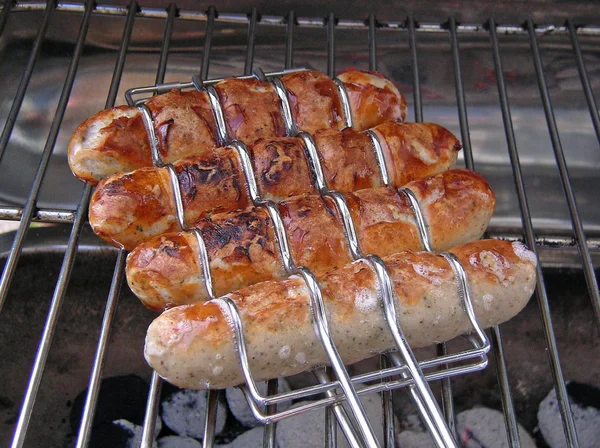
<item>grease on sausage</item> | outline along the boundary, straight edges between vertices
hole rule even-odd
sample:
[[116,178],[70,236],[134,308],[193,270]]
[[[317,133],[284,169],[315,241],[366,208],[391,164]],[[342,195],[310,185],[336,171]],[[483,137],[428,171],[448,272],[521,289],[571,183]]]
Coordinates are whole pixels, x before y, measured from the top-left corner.
[[[229,313],[217,300],[172,308],[154,320],[147,331],[144,357],[162,378],[179,387],[199,389],[232,387],[244,382]],[[295,374],[328,362],[325,352],[313,329],[309,293],[301,278],[293,276],[286,280],[263,282],[227,295],[236,305],[243,323],[249,366],[256,381]],[[451,267],[443,257],[429,253],[407,251],[384,258],[393,286],[399,323],[411,347],[416,348],[451,339],[472,330],[458,294],[455,280]],[[523,245],[497,240],[483,240],[452,249],[464,267],[469,282],[473,307],[479,324],[484,328],[499,324],[513,317],[526,305],[534,290],[536,274],[535,257]],[[394,344],[382,312],[375,274],[364,261],[358,261],[327,274],[319,280],[334,342],[344,362],[350,364],[378,353],[392,349]]]

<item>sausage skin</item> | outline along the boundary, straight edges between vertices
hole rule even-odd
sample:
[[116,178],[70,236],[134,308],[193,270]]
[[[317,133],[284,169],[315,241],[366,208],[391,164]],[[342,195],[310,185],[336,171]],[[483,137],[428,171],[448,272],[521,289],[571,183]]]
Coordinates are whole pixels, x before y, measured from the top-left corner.
[[[73,174],[83,181],[93,184],[112,174],[152,166],[151,148],[140,111],[133,106],[120,106],[101,111],[81,124],[74,133],[68,147],[68,161]],[[212,107],[206,91],[173,91],[154,96],[145,102],[149,110],[163,161],[172,162],[192,155],[208,153],[220,144]],[[281,109],[281,103],[271,83],[253,79],[228,78],[215,84],[228,132],[231,138],[250,143],[258,139],[285,136],[285,130]],[[312,134],[320,129],[342,130],[345,126],[339,95],[333,80],[318,72],[307,70],[287,75],[282,78],[298,128]],[[406,114],[406,101],[391,81],[379,73],[354,71],[340,75],[350,100],[355,129],[361,131],[386,121],[403,121]]]
[[[280,256],[271,219],[263,207],[252,207],[243,210],[214,215],[199,221],[197,227],[205,240],[215,295],[223,295],[232,291],[261,281],[283,279],[286,275]],[[208,300],[204,284],[197,239],[193,231],[162,235],[140,245],[128,255],[126,272],[128,284],[132,290],[148,308],[158,311],[178,305]],[[406,185],[418,199],[427,224],[434,251],[442,251],[480,238],[488,224],[494,209],[495,197],[488,184],[479,174],[465,170],[452,170],[432,177],[412,182]],[[297,266],[307,266],[318,275],[351,262],[349,250],[338,212],[333,204],[317,195],[302,195],[285,200],[278,205],[288,237],[291,254]],[[405,250],[422,250],[421,239],[411,206],[406,196],[392,188],[364,189],[345,195],[363,253],[385,256]]]
[[[219,300],[176,307],[165,312],[154,320],[148,330],[145,343],[145,356],[148,363],[160,376],[178,387],[196,389],[221,389],[244,383],[229,312]],[[287,280],[263,282],[226,295],[236,304],[242,321],[250,369],[256,381],[295,374],[329,362],[327,356],[313,328],[309,293],[302,279],[293,275]],[[459,297],[452,269],[443,257],[431,253],[406,251],[384,258],[393,285],[398,321],[411,347],[416,348],[451,339],[472,330]],[[393,348],[394,343],[383,314],[376,276],[367,263],[359,260],[322,276],[319,281],[333,339],[344,362],[349,364]],[[482,328],[500,324],[516,315],[527,303],[535,288],[536,258],[523,244],[496,240],[481,240],[451,249],[461,262],[468,278],[473,306],[478,322]]]
[[[122,174],[113,175],[100,182],[90,201],[89,215],[90,223],[96,234],[112,245],[130,250],[142,242],[162,233],[181,230],[177,221],[175,205],[168,169],[149,167]],[[246,187],[246,182],[237,153],[233,148],[217,148],[210,153],[183,159],[174,163],[184,203],[186,222],[190,224],[205,216],[252,205]],[[394,168],[391,185],[399,187],[415,179],[447,170],[453,167],[461,145],[453,134],[441,126],[428,123],[415,124],[385,124],[379,132],[385,148],[385,153]],[[316,192],[301,140],[296,138],[260,139],[249,147],[260,197],[278,202],[290,196]],[[328,187],[344,192],[383,185],[369,137],[353,130],[347,129],[343,131],[324,131],[316,134],[315,141]]]

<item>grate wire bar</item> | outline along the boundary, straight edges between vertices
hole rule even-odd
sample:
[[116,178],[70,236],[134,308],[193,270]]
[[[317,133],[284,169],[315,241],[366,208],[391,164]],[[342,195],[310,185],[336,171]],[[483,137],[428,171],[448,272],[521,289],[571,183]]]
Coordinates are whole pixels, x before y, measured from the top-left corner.
[[[127,91],[127,101],[140,106],[145,99],[133,101],[133,95],[159,93],[171,88],[190,88],[213,84],[216,80],[207,81],[215,22],[248,23],[248,36],[244,75],[263,77],[261,70],[253,70],[257,25],[286,26],[285,70],[292,69],[294,29],[299,26],[324,28],[326,35],[328,76],[335,77],[335,28],[363,29],[368,30],[369,69],[377,69],[376,32],[395,30],[407,32],[412,66],[415,121],[423,121],[423,114],[417,44],[417,33],[448,33],[453,65],[458,114],[467,169],[474,169],[463,80],[461,72],[458,35],[467,32],[489,33],[505,134],[523,225],[525,243],[537,254],[536,241],[516,143],[500,53],[499,33],[522,34],[528,36],[542,102],[577,245],[596,316],[600,324],[600,300],[594,269],[559,137],[538,43],[538,36],[548,32],[569,34],[592,123],[600,142],[600,129],[596,102],[577,35],[599,36],[600,29],[595,27],[576,27],[570,19],[561,27],[536,27],[529,18],[524,27],[497,25],[492,18],[485,26],[459,25],[453,17],[441,25],[419,24],[410,15],[404,23],[380,22],[372,14],[363,22],[337,19],[332,12],[324,19],[298,18],[292,10],[287,17],[260,16],[254,7],[249,15],[218,14],[213,6],[204,13],[178,10],[174,3],[165,9],[140,8],[134,0],[126,8],[95,4],[90,0],[84,4],[49,2],[5,2],[0,13],[0,34],[4,31],[10,12],[25,10],[44,10],[44,15],[0,138],[0,160],[5,151],[24,98],[54,11],[78,12],[82,14],[79,34],[57,108],[25,207],[0,206],[0,219],[19,220],[20,224],[0,280],[0,312],[9,288],[31,221],[72,222],[72,229],[12,442],[14,448],[23,446],[61,306],[69,281],[92,189],[86,186],[76,210],[39,209],[36,202],[67,106],[92,14],[126,16],[125,26],[105,107],[115,104],[136,16],[165,19],[164,37],[156,77],[156,86]],[[352,446],[378,445],[358,398],[361,394],[382,392],[386,447],[394,445],[393,388],[407,386],[439,446],[451,446],[452,436],[456,437],[451,377],[487,366],[487,336],[481,332],[479,341],[471,339],[474,350],[450,354],[445,344],[439,344],[436,359],[410,363],[410,349],[402,358],[396,353],[381,358],[378,372],[349,377],[341,364],[334,368],[337,379],[333,380],[330,371],[316,370],[319,386],[277,395],[277,379],[267,382],[268,397],[260,397],[248,368],[243,369],[249,384],[243,390],[254,413],[265,425],[264,447],[275,446],[276,422],[291,415],[321,406],[327,406],[327,446],[336,445],[335,417]],[[205,21],[205,37],[199,76],[192,82],[163,85],[175,19]],[[81,448],[88,443],[113,320],[123,279],[125,251],[119,250],[103,319],[76,445]],[[570,447],[579,445],[563,376],[542,270],[538,263],[537,296],[565,434]],[[512,447],[520,444],[500,328],[494,327],[490,332],[508,439]],[[161,379],[153,372],[143,431],[142,446],[151,448],[158,411]],[[210,447],[214,442],[218,393],[210,390],[204,428],[203,446]],[[300,273],[312,287],[313,309],[320,317],[314,321],[327,334],[327,325],[317,282],[310,272],[300,267]],[[277,403],[311,395],[324,392],[326,397],[312,404],[286,412],[277,412]],[[426,382],[441,381],[444,421]],[[319,190],[323,196],[332,200],[344,217],[344,200],[320,181]],[[348,218],[343,225],[355,260],[362,257]],[[385,285],[385,268],[375,257],[367,256],[369,261]],[[450,363],[468,359],[476,361],[468,366],[451,367]],[[188,228],[180,204],[177,211],[183,228]],[[318,160],[308,154],[315,172],[319,171]],[[340,403],[351,400],[351,412],[347,413]],[[380,381],[361,389],[355,386],[374,380]],[[226,303],[233,316],[237,314],[234,303]],[[256,195],[255,203],[273,210]],[[385,310],[394,312],[389,291],[386,299],[392,307]],[[294,135],[297,129],[292,122],[288,129]],[[236,148],[242,154],[245,146],[237,144]],[[384,164],[380,163],[382,175],[387,172]],[[297,268],[287,259],[290,271]],[[426,249],[426,231],[421,232]],[[351,123],[351,116],[346,112],[347,123]],[[227,138],[227,129],[221,129],[223,136]],[[335,392],[340,386],[346,394]],[[210,273],[203,269],[206,281]],[[266,413],[258,406],[266,404]],[[249,181],[254,174],[246,172]],[[154,161],[162,165],[159,156]],[[457,273],[457,279],[467,280]]]

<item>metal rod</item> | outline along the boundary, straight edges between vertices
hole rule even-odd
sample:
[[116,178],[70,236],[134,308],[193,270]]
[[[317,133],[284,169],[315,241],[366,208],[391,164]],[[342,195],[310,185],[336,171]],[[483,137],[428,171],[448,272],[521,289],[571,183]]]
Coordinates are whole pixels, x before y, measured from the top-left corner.
[[337,426],[336,417],[334,414],[334,405],[330,405],[325,408],[325,448],[337,448]]
[[[442,410],[450,431],[452,435],[456,438],[456,429],[455,414],[453,396],[451,379],[448,377],[440,381],[441,385],[442,401]],[[447,346],[446,343],[441,343],[436,345],[436,352],[439,357],[448,354]],[[445,370],[449,367],[447,364],[443,364],[437,369],[441,370]]]
[[311,135],[306,132],[302,131],[296,136],[303,140],[305,153],[309,163],[315,186],[320,193],[324,193],[328,191],[327,183],[315,143]]
[[[34,179],[28,198],[22,212],[20,225],[15,235],[10,253],[5,264],[0,281],[0,312],[6,298],[23,245],[35,207],[36,201],[40,190],[44,175],[50,159],[68,102],[87,33],[93,2],[88,1],[86,5],[87,9],[82,19],[77,41],[53,121],[51,127]],[[25,78],[29,79],[30,73],[25,72],[19,88],[27,89],[27,83],[23,84]],[[49,8],[44,21],[46,28],[51,8]],[[33,59],[34,50],[30,58],[32,70],[37,54]],[[42,28],[38,34],[40,46],[43,39]],[[7,146],[0,143],[0,152]],[[7,133],[6,140],[10,137],[10,132]],[[8,130],[8,121],[4,131]],[[37,37],[35,46],[39,43]],[[14,101],[21,101],[16,97]],[[9,129],[12,130],[12,124]]]
[[[427,391],[419,390],[420,394],[411,388],[412,397],[428,427],[434,431],[432,435],[438,444],[449,442],[445,430],[452,436],[456,435],[451,384],[450,379],[446,377],[442,382],[442,403],[449,428],[440,427],[439,416],[439,408],[435,409],[432,404],[424,401],[428,399]],[[409,36],[413,65],[413,77],[415,96],[415,120],[418,122],[422,121],[422,106],[420,92],[420,82],[418,74],[418,64],[416,48],[416,35],[414,29],[414,20],[410,16],[408,20],[410,32]],[[416,197],[410,190],[402,189],[410,202],[419,228],[420,237],[425,250],[432,251],[426,224]],[[371,136],[377,154],[377,134],[372,134]],[[385,162],[383,159],[383,165],[380,161],[380,168],[382,168],[382,175],[385,184],[386,173],[384,173]],[[445,354],[446,350],[445,344],[437,348]],[[458,48],[456,44],[456,62],[458,62]],[[464,93],[461,89],[461,94],[464,102]],[[466,120],[466,114],[460,118]],[[471,151],[470,144],[467,150]],[[432,400],[436,407],[437,403]]]
[[423,118],[421,92],[419,72],[417,50],[417,44],[415,28],[415,22],[413,16],[409,15],[407,19],[407,23],[409,31],[409,42],[411,57],[411,64],[413,75],[413,86],[414,108],[414,112],[415,122],[422,122]]
[[345,236],[350,256],[355,260],[357,260],[362,257],[362,253],[359,242],[355,225],[352,219],[350,210],[345,197],[339,191],[331,190],[322,196],[333,203],[338,212],[339,220],[341,223]]
[[[45,37],[55,5],[55,0],[47,0],[42,22],[35,39],[24,71],[22,75],[7,118],[0,138],[0,162],[4,154],[18,115],[36,63],[40,53],[43,41]],[[8,17],[8,13],[4,14],[4,10],[10,10],[5,6],[3,13],[3,17]],[[2,301],[0,298],[0,309]]]
[[[383,412],[384,438],[384,443],[386,448],[395,448],[395,422],[393,398],[393,392],[390,390],[384,390],[381,394]],[[385,369],[391,366],[389,360],[386,355],[380,355],[380,369]]]
[[353,128],[353,123],[352,110],[348,93],[343,82],[336,77],[333,80],[336,85],[338,92],[339,98],[342,105],[343,112],[345,120],[345,124],[347,128]]
[[[276,445],[275,441],[276,435],[276,425],[273,423],[269,423],[264,426],[263,444],[263,448],[274,448]],[[278,392],[278,379],[271,379],[266,382],[267,390],[267,395],[270,396],[276,395]],[[267,415],[271,415],[277,413],[277,404],[271,404],[267,405],[265,411]]]
[[87,204],[91,191],[91,186],[86,186],[68,242],[66,251],[43,330],[38,347],[21,408],[11,444],[11,448],[19,448],[23,446],[39,388],[50,349],[60,310],[71,274],[76,254],[76,249],[83,222],[87,216]]
[[[473,160],[472,151],[468,126],[468,119],[461,71],[459,47],[456,32],[456,19],[452,16],[449,20],[449,33],[451,46],[453,57],[453,63],[455,82],[455,86],[461,133],[464,151],[465,162],[468,169],[473,169]],[[448,377],[441,380],[441,388],[442,408],[451,433],[457,437],[453,395],[451,378]],[[436,353],[441,356],[448,354],[446,342],[436,345]],[[439,366],[439,370],[443,370],[448,368],[447,364]]]
[[397,191],[405,195],[409,202],[414,215],[416,227],[418,228],[419,233],[422,246],[424,250],[429,252],[433,252],[431,241],[427,224],[419,202],[416,196],[413,191],[408,188],[403,188],[401,189],[397,189]]
[[[164,83],[160,85],[156,85],[137,87],[129,89],[125,92],[125,98],[128,104],[132,106],[136,106],[148,100],[153,95],[167,92],[173,89],[182,90],[194,88],[198,90],[202,90],[208,86],[212,86],[224,80],[233,78],[242,80],[249,79],[256,79],[256,73],[251,74],[224,78],[215,78],[208,80],[201,80],[199,74],[193,75],[191,81]],[[284,76],[290,73],[294,73],[306,70],[305,68],[297,68],[293,69],[283,70],[264,73],[267,79]],[[144,98],[134,100],[133,95],[149,94]]]
[[333,12],[330,12],[328,16],[326,21],[327,29],[327,75],[331,78],[335,77],[335,16]]
[[158,139],[155,130],[152,114],[150,110],[146,104],[141,104],[137,107],[141,115],[146,132],[148,140],[150,144],[151,153],[152,157],[152,162],[155,167],[163,167],[163,162]]
[[[328,448],[337,448],[337,425],[335,416],[334,411],[334,405],[326,406],[325,413],[325,446]],[[325,375],[330,376],[331,368],[325,366],[324,371]],[[354,430],[349,430],[346,437],[349,438],[354,434]],[[348,419],[341,418],[342,422]]]
[[182,231],[189,230],[185,214],[185,209],[183,203],[181,188],[178,177],[177,172],[173,164],[170,163],[165,165],[165,167],[168,171],[169,178],[172,192],[173,196],[173,200],[175,207],[177,220]]
[[[334,448],[338,446],[337,441],[337,425],[338,423],[346,438],[349,445],[354,448],[359,448],[362,446],[355,431],[351,424],[347,413],[341,403],[335,403],[325,409],[325,446],[328,448]],[[314,372],[315,375],[321,383],[326,383],[331,382],[330,373],[331,368],[327,368],[327,370],[321,369]],[[334,390],[326,390],[326,396],[331,398],[335,396]]]
[[350,408],[350,413],[357,424],[355,427],[358,431],[361,441],[366,445],[372,447],[376,447],[380,446],[374,434],[371,424],[366,416],[365,412],[359,399],[356,391],[350,380],[349,374],[345,368],[340,355],[333,341],[328,322],[327,315],[321,292],[317,281],[312,272],[303,267],[298,267],[298,274],[302,276],[310,293],[311,301],[311,307],[313,315],[313,323],[316,333],[321,341],[330,361],[332,368],[345,395]]
[[244,176],[246,189],[254,205],[258,205],[262,203],[259,193],[251,157],[249,151],[244,143],[238,140],[234,141],[230,146],[236,151]]
[[86,396],[84,408],[79,428],[76,444],[77,448],[85,448],[89,442],[92,430],[92,425],[94,418],[104,364],[114,316],[117,306],[122,284],[126,258],[125,251],[121,249],[118,253],[107,302],[106,305],[92,370]]
[[258,15],[257,10],[254,6],[251,11],[250,18],[248,25],[247,51],[244,69],[244,75],[251,75],[253,70],[254,54],[255,38],[257,21]]
[[149,390],[148,399],[145,411],[144,418],[141,443],[140,448],[152,448],[154,445],[154,435],[156,423],[158,415],[162,385],[162,380],[157,373],[153,371]]
[[443,419],[439,407],[427,382],[419,364],[410,348],[399,323],[396,307],[396,301],[393,286],[383,260],[375,255],[368,255],[367,260],[378,277],[378,291],[382,305],[384,316],[397,348],[401,363],[407,366],[407,371],[401,376],[413,378],[414,384],[408,388],[413,401],[433,440],[440,447],[456,447],[453,437]]
[[219,391],[214,389],[209,389],[207,393],[206,402],[207,400],[204,424],[203,428],[202,445],[203,448],[212,448],[214,445],[218,403],[218,397]]
[[508,381],[508,377],[500,328],[495,325],[489,332],[494,349],[496,373],[501,387],[501,399],[503,411],[505,418],[508,441],[510,446],[515,448],[520,447],[520,439],[512,395]]
[[375,156],[380,172],[382,183],[385,186],[389,186],[389,176],[381,142],[376,131],[370,130],[363,131],[370,137]]
[[[508,150],[513,170],[513,175],[523,224],[525,231],[525,241],[530,250],[537,256],[537,249],[535,243],[535,238],[527,196],[517,150],[507,91],[504,79],[502,63],[495,20],[491,19],[489,25],[489,29],[501,108]],[[538,262],[536,270],[536,294],[542,318],[548,351],[547,351],[556,389],[558,401],[566,437],[569,444],[576,447],[578,443],[573,417],[569,402],[559,356],[542,269]]]
[[454,16],[449,19],[449,33],[452,50],[456,95],[462,143],[464,149],[463,153],[465,158],[466,167],[473,170],[473,159],[470,136],[468,124],[468,118],[461,69],[459,47],[456,30],[457,24]]
[[230,143],[231,139],[229,135],[226,122],[225,115],[220,103],[218,93],[213,85],[206,86],[206,93],[208,94],[216,124],[220,143],[224,146]]
[[162,84],[164,81],[166,71],[169,49],[172,35],[174,20],[177,13],[177,8],[175,3],[170,3],[167,9],[168,13],[163,36],[163,41],[161,47],[157,73],[156,78],[156,84]]
[[[83,448],[88,444],[95,412],[100,384],[112,322],[115,313],[123,279],[126,258],[125,251],[121,249],[118,253],[114,272],[101,329],[98,345],[85,403],[84,411],[77,441],[77,448]],[[168,16],[166,21],[163,42],[161,49],[156,79],[156,85],[164,81],[173,26],[173,22],[176,12],[175,4],[171,3],[168,9]]]
[[597,103],[593,92],[579,42],[577,35],[577,31],[573,23],[571,17],[567,21],[567,26],[575,55],[579,73],[590,113],[595,132],[598,140],[600,141],[600,120]]
[[135,17],[139,7],[136,0],[131,0],[128,9],[127,16],[121,41],[118,58],[113,72],[113,76],[105,106],[106,109],[113,107],[116,100],[121,79],[124,68],[126,54],[131,38]]
[[368,20],[368,33],[369,55],[369,70],[373,71],[377,71],[377,65],[376,42],[376,32],[377,22],[374,14],[370,14]]
[[[17,448],[23,445],[49,351],[56,326],[60,309],[71,274],[80,233],[87,214],[87,207],[92,189],[91,185],[86,185],[82,194],[55,289],[32,371],[12,442],[12,448]],[[68,101],[78,64],[83,48],[91,15],[94,5],[93,0],[88,0],[74,53],[52,127],[43,154],[49,157],[53,148]],[[121,68],[114,73],[107,102],[114,103],[118,86],[122,73],[127,47],[129,43],[133,26],[137,4],[133,0],[130,6],[131,10],[127,19],[118,60],[116,66]],[[45,169],[40,161],[40,170],[36,175],[28,203],[33,204],[39,190]],[[31,210],[25,211],[17,235],[31,219],[33,207],[31,204]],[[11,251],[11,257],[14,251],[20,252],[22,245],[22,240],[17,248],[13,247]],[[36,184],[39,177],[39,184]]]
[[[96,11],[97,15],[116,16],[127,16],[127,9],[121,6],[106,4],[97,4]],[[34,11],[41,11],[46,9],[46,5],[39,1],[19,1],[13,8],[13,12]],[[222,13],[215,20],[222,23],[247,24],[249,20],[247,14],[230,13]],[[165,19],[167,15],[166,9],[151,7],[141,7],[137,15],[140,17],[156,19]],[[447,34],[447,27],[439,23],[422,23],[418,29],[420,33],[435,34]],[[569,34],[566,26],[549,25],[536,27],[536,34],[541,35],[547,34],[562,35]],[[180,20],[189,21],[207,21],[206,13],[195,10],[180,10]],[[346,19],[338,21],[337,27],[354,30],[365,30],[368,26],[364,20],[353,20]],[[323,19],[315,17],[300,17],[296,19],[298,25],[307,28],[323,28]],[[388,31],[406,31],[406,21],[379,21],[382,29]],[[461,33],[480,34],[485,33],[486,27],[479,24],[464,24],[458,26],[457,30]],[[521,25],[498,25],[498,32],[513,35],[523,35],[527,33]],[[82,4],[67,2],[59,2],[56,7],[57,11],[77,12],[81,13],[84,9]],[[264,15],[261,22],[270,26],[283,26],[287,23],[283,16]],[[580,35],[596,37],[600,35],[600,26],[582,26],[577,30]]]
[[1,36],[3,32],[8,19],[9,14],[11,10],[15,3],[15,0],[6,0],[3,5],[2,13],[0,15],[0,36]]
[[[519,446],[520,442],[517,427],[517,423],[504,356],[504,348],[499,327],[496,326],[491,329],[493,353],[497,368],[497,376],[501,391],[501,398],[507,436],[512,447]],[[457,102],[466,168],[471,170],[475,169],[472,151],[466,105],[460,62],[460,55],[458,41],[456,33],[457,24],[455,18],[451,17],[449,21],[449,28],[453,58]],[[443,386],[446,381],[450,384],[450,379],[448,378],[442,381]],[[454,432],[456,435],[456,429],[454,426]]]
[[210,54],[212,46],[212,39],[214,28],[214,24],[217,13],[215,7],[211,5],[208,9],[207,14],[207,20],[205,30],[205,37],[202,58],[200,74],[201,80],[206,80],[208,76],[210,60]]
[[286,136],[294,136],[298,134],[297,126],[292,112],[291,105],[289,99],[287,95],[287,91],[281,79],[279,78],[272,78],[271,81],[278,97],[281,102],[281,113],[284,123],[286,131]]
[[286,36],[286,44],[285,67],[287,69],[293,67],[293,37],[294,29],[296,25],[296,21],[295,14],[294,10],[290,10],[287,17]]
[[561,182],[567,203],[579,252],[581,257],[585,277],[596,317],[597,324],[600,328],[600,293],[593,263],[589,249],[586,244],[586,239],[582,221],[578,208],[559,134],[544,71],[540,52],[532,20],[528,18],[527,26],[539,88],[554,153],[559,172]]
[[[75,217],[75,210],[59,209],[37,209],[32,216],[32,221],[40,222],[59,223],[69,223],[74,221]],[[23,208],[19,207],[0,207],[0,220],[10,220],[19,221],[22,215]]]

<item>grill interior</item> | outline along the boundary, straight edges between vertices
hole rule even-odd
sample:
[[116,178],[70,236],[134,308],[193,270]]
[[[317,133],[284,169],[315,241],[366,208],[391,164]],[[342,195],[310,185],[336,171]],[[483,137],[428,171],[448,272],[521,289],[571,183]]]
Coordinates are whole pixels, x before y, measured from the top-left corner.
[[[0,14],[0,49],[4,66],[0,114],[4,128],[0,140],[0,219],[18,222],[17,231],[1,235],[0,250],[5,263],[0,285],[0,351],[5,369],[0,442],[36,446],[51,438],[51,446],[87,443],[101,377],[134,372],[152,380],[144,432],[148,441],[156,414],[160,383],[142,360],[143,334],[153,315],[143,309],[126,287],[121,289],[126,253],[105,246],[88,231],[86,207],[91,191],[69,175],[65,147],[76,125],[99,109],[125,103],[125,92],[132,87],[188,80],[194,75],[209,79],[246,74],[259,67],[268,72],[294,67],[311,67],[332,76],[345,68],[376,69],[391,77],[409,100],[410,120],[438,122],[459,135],[465,148],[459,164],[483,173],[497,193],[497,209],[487,234],[491,237],[524,240],[529,247],[535,247],[546,270],[540,270],[536,298],[519,317],[487,333],[493,342],[492,365],[483,372],[432,383],[451,423],[454,408],[471,404],[464,396],[473,395],[472,401],[501,407],[505,414],[508,440],[517,444],[516,421],[535,426],[526,416],[553,384],[557,388],[567,438],[576,446],[576,435],[564,384],[565,378],[600,385],[594,362],[586,360],[598,347],[597,326],[600,302],[594,266],[598,254],[600,214],[594,200],[598,182],[600,125],[594,93],[600,83],[597,46],[600,28],[568,22],[564,25],[499,25],[492,21],[471,25],[442,17],[438,23],[418,23],[413,17],[393,23],[371,15],[364,20],[343,20],[331,14],[324,18],[260,15],[255,9],[249,14],[221,14],[175,8],[161,9],[84,4],[22,2],[5,6]],[[71,435],[59,409],[90,383],[91,388],[78,432]],[[266,432],[266,443],[272,443],[274,424]],[[53,223],[52,227],[31,227],[34,222]],[[396,407],[404,399],[396,395]],[[211,417],[205,429],[210,434]]]

